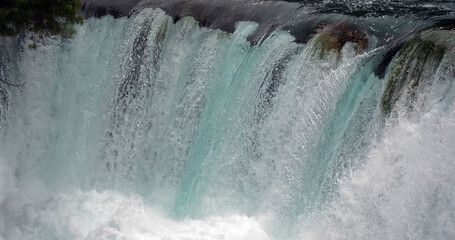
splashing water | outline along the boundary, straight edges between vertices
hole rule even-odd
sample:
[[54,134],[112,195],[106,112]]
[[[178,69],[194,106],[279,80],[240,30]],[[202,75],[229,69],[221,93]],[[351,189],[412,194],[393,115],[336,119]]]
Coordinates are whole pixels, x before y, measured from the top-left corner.
[[[287,31],[277,30],[253,46],[247,39],[259,26],[254,22],[238,22],[233,34],[200,27],[193,18],[184,18],[176,23],[162,11],[146,9],[128,19],[107,17],[87,20],[78,30],[76,38],[59,47],[52,46],[35,52],[25,49],[11,39],[2,39],[0,75],[17,82],[28,82],[21,88],[1,88],[0,216],[0,239],[450,239],[455,237],[454,162],[455,122],[453,48],[448,48],[436,65],[429,61],[418,63],[432,73],[420,75],[422,82],[432,82],[412,89],[405,87],[394,95],[393,114],[382,114],[381,101],[389,79],[397,78],[392,70],[382,80],[373,73],[385,53],[375,36],[369,36],[369,47],[362,52],[357,51],[354,43],[347,43],[339,52],[323,50],[316,34],[307,44],[297,44]],[[408,53],[402,51],[391,64],[406,64],[398,59]],[[410,90],[415,92],[413,102],[408,102]]]

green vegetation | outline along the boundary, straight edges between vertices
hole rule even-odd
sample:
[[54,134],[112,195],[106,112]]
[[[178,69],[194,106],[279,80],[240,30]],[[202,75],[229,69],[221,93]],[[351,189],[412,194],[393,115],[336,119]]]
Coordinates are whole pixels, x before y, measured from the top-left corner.
[[[76,32],[73,28],[74,24],[82,24],[84,19],[80,13],[82,5],[82,0],[0,0],[0,36],[5,37],[26,34],[30,37],[31,43],[29,47],[35,49],[39,46],[45,45],[54,44],[60,39],[72,38]],[[10,83],[0,78],[0,82],[12,86],[19,87],[23,85]]]
[[35,48],[42,45],[55,44],[56,40],[60,37],[64,39],[73,37],[76,31],[71,27],[75,24],[83,24],[83,17],[80,13],[82,5],[82,0],[0,0],[0,36],[15,36],[20,34],[29,33],[32,42],[28,47]]

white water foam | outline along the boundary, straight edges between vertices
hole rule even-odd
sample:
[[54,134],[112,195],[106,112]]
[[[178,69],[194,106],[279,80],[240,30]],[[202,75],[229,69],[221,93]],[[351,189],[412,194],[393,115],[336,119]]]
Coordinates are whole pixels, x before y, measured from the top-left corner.
[[77,189],[70,192],[62,193],[53,193],[42,199],[31,199],[21,194],[17,193],[1,203],[0,233],[0,239],[134,239],[260,239],[269,239],[256,218],[239,215],[215,216],[197,220],[191,220],[175,221],[167,217],[160,211],[149,206],[138,196],[127,196],[115,191],[82,191]]
[[301,239],[455,239],[455,180],[455,149],[452,145],[455,141],[455,114],[442,114],[432,111],[422,116],[419,120],[401,120],[395,125],[389,128],[383,139],[372,148],[362,168],[353,172],[347,177],[339,182],[339,196],[334,200],[329,208],[308,218],[300,235]]

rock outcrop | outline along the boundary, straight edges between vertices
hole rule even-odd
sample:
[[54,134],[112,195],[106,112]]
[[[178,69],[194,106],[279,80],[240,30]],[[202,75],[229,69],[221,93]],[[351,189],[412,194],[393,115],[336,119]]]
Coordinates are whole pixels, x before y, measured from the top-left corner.
[[403,45],[397,54],[392,64],[389,68],[389,72],[385,89],[382,96],[381,104],[382,113],[386,116],[391,112],[394,106],[399,99],[403,99],[407,108],[412,108],[418,89],[432,84],[432,80],[444,57],[449,53],[455,56],[455,31],[450,27],[439,28],[426,30],[420,33]]
[[357,53],[364,51],[368,46],[368,39],[364,31],[356,25],[341,22],[336,24],[329,24],[318,30],[318,34],[316,37],[315,42],[318,46],[318,51],[316,52],[322,59],[327,53],[332,52],[338,55],[340,54],[341,50],[346,43],[350,42],[356,44],[355,49]]

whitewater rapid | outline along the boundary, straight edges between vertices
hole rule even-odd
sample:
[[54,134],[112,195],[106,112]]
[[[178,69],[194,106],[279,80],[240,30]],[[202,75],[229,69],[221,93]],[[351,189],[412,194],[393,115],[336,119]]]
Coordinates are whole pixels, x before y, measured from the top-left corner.
[[233,33],[199,27],[194,19],[187,17],[175,22],[161,10],[146,9],[128,18],[92,18],[77,29],[77,36],[59,46],[49,46],[33,51],[14,39],[1,39],[1,76],[12,82],[27,82],[21,89],[2,86],[0,157],[0,239],[451,239],[455,237],[455,148],[455,123],[453,51],[446,53],[435,71],[427,73],[433,80],[417,89],[415,108],[409,112],[406,98],[399,99],[390,115],[381,112],[381,99],[390,72],[382,79],[374,72],[387,50],[374,35],[368,35],[369,47],[359,54],[353,43],[346,44],[339,53],[331,51],[322,57],[317,35],[305,44],[298,44],[288,31],[277,30],[253,45],[247,39],[259,26],[252,22],[238,22]]

